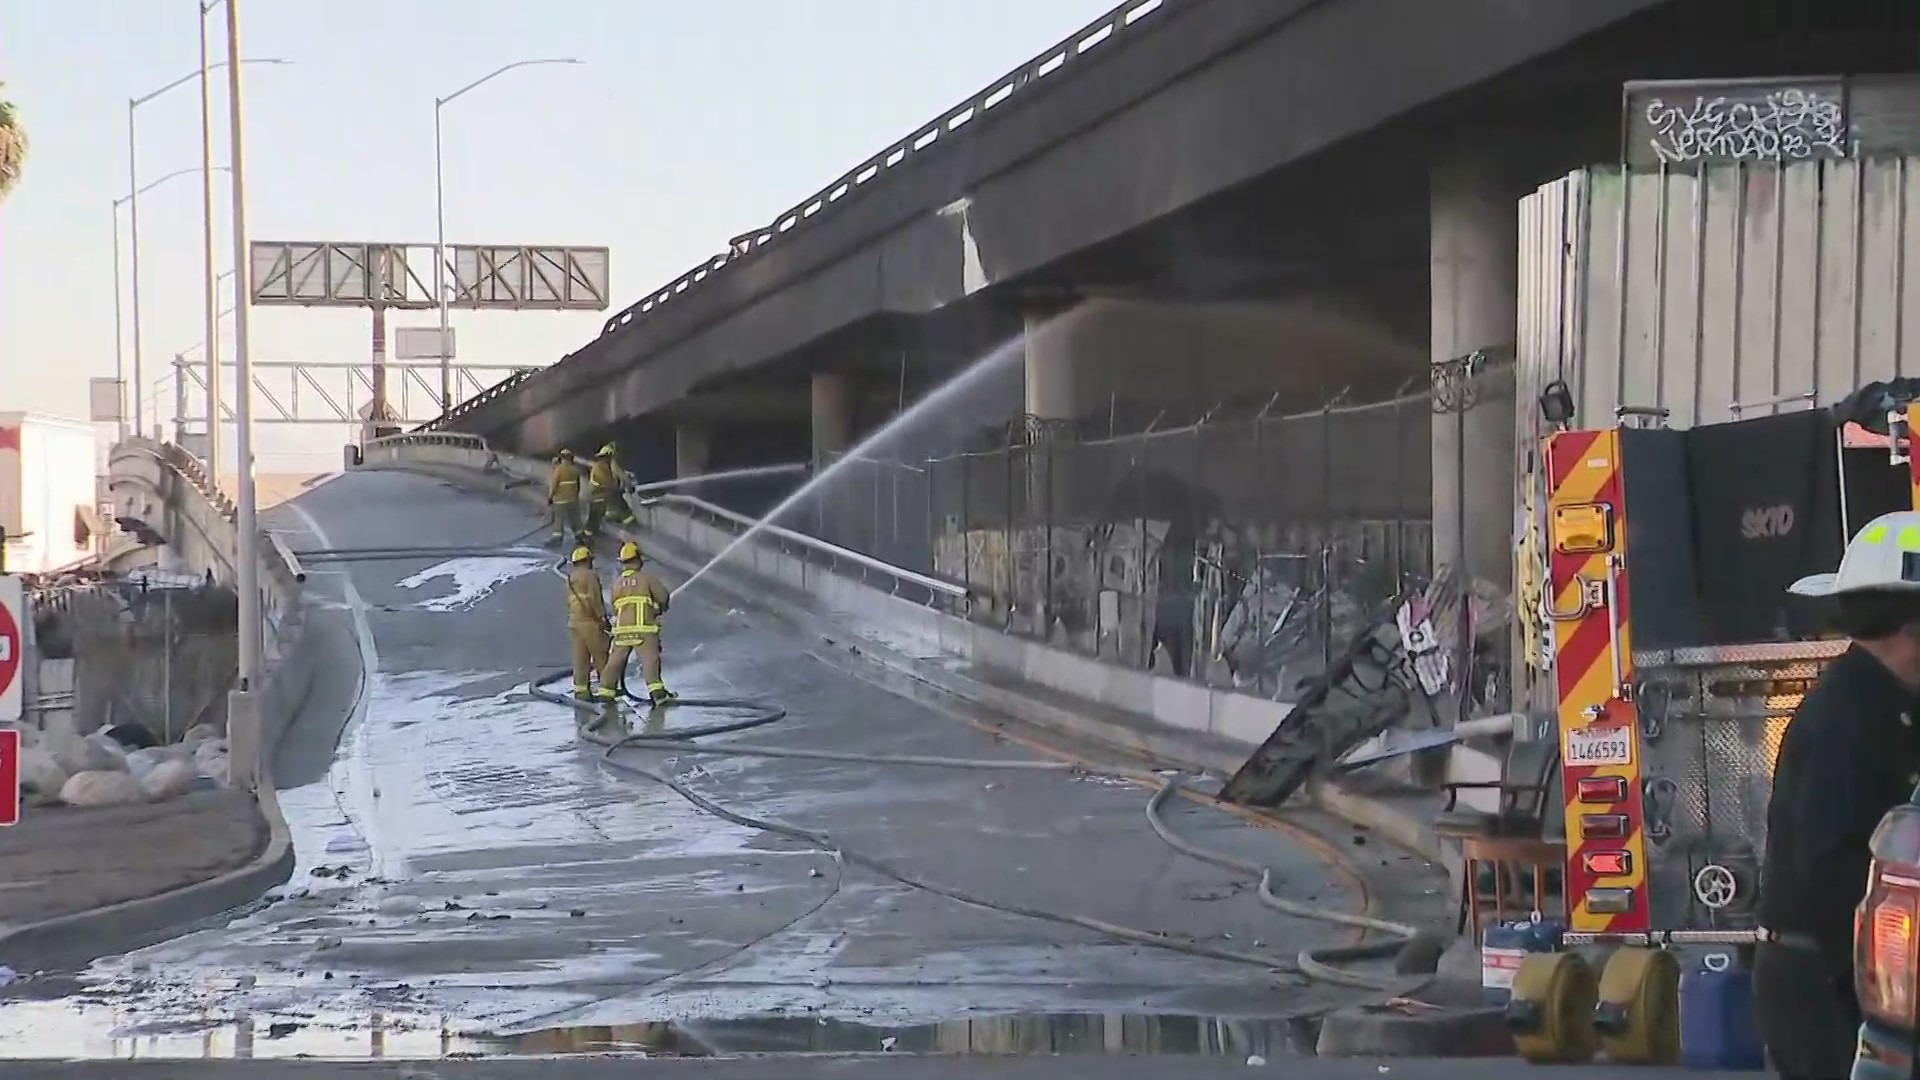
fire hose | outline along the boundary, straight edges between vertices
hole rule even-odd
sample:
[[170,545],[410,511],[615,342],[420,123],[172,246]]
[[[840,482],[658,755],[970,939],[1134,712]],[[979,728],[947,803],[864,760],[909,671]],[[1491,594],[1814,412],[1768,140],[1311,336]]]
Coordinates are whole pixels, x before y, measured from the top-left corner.
[[[1381,992],[1412,993],[1431,978],[1386,978],[1338,969],[1333,964],[1393,956],[1415,936],[1415,929],[1405,924],[1313,906],[1281,898],[1272,892],[1270,871],[1254,863],[1200,847],[1175,835],[1161,816],[1165,802],[1184,788],[1179,780],[1165,782],[1148,802],[1145,814],[1154,833],[1180,854],[1259,879],[1257,898],[1264,907],[1289,916],[1340,925],[1386,936],[1380,941],[1304,949],[1291,959],[1209,946],[1098,919],[1008,902],[922,877],[895,864],[845,847],[828,833],[751,815],[726,807],[678,780],[625,759],[632,752],[829,761],[887,766],[1069,773],[1139,781],[1139,774],[1063,761],[980,759],[918,755],[885,755],[748,744],[704,745],[696,739],[764,727],[786,719],[787,710],[739,699],[677,699],[668,707],[745,711],[744,718],[668,732],[610,736],[587,722],[580,727],[584,739],[603,748],[602,762],[609,768],[663,786],[704,812],[728,822],[801,842],[898,883],[971,906],[1087,930],[1130,944],[1261,967],[1322,982]],[[572,675],[564,669],[534,679],[529,690],[537,698],[597,718],[601,707],[551,688]],[[640,701],[622,688],[622,697]]]

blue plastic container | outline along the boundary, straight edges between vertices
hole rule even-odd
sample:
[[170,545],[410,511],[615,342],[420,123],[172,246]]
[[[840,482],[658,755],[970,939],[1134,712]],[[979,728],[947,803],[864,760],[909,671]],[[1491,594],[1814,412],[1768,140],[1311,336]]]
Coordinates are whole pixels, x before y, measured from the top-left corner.
[[1561,947],[1561,938],[1565,931],[1565,925],[1549,920],[1537,921],[1503,922],[1487,928],[1483,933],[1481,950],[1483,999],[1491,1006],[1504,1006],[1510,1001],[1513,978],[1526,954],[1558,952]]
[[1765,1050],[1754,1023],[1752,974],[1721,957],[1710,957],[1705,965],[1682,974],[1679,991],[1682,1059],[1685,1066],[1694,1070],[1765,1070]]

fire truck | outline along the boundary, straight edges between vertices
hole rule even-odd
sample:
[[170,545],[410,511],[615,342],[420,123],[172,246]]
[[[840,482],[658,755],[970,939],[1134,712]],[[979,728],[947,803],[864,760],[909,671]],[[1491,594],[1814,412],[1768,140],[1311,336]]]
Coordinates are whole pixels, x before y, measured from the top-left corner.
[[[1909,435],[1920,427],[1920,383],[1897,379],[1870,385],[1838,405],[1682,429],[1669,428],[1661,409],[1620,408],[1611,427],[1574,429],[1565,385],[1551,384],[1538,402],[1549,427],[1539,458],[1547,498],[1539,519],[1547,569],[1538,614],[1550,639],[1566,845],[1564,950],[1528,956],[1516,975],[1509,1014],[1522,1055],[1533,1061],[1584,1060],[1599,1051],[1622,1063],[1669,1062],[1679,1057],[1679,965],[1697,960],[1714,971],[1746,963],[1756,937],[1754,910],[1772,769],[1786,724],[1803,695],[1847,642],[1822,633],[1830,611],[1786,591],[1803,574],[1832,570],[1853,531],[1881,513],[1920,506],[1920,482]],[[1920,805],[1897,813],[1882,830],[1888,861],[1864,913],[1863,982],[1881,981],[1895,953],[1905,958],[1906,982],[1889,1006],[1913,1027],[1912,930],[1920,906]]]

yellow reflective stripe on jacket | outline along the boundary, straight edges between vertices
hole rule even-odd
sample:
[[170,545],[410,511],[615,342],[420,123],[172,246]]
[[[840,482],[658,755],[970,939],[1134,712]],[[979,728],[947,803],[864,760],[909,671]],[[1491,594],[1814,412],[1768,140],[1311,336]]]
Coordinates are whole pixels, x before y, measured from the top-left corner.
[[659,632],[660,627],[651,621],[650,615],[654,602],[651,596],[642,592],[630,595],[616,594],[613,604],[614,610],[613,627],[617,635],[625,631],[640,637]]

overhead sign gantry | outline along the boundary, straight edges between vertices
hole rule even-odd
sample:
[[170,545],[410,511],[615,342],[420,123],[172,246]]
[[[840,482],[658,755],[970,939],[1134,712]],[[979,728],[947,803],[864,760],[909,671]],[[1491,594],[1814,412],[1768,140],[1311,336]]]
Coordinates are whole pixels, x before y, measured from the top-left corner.
[[[372,313],[372,342],[366,434],[370,437],[396,430],[401,420],[388,403],[386,312],[435,310],[439,303],[433,287],[435,245],[367,242],[254,241],[249,248],[250,303],[261,306],[369,309]],[[447,245],[448,307],[464,310],[529,311],[605,311],[609,293],[609,248],[566,245]],[[418,358],[453,362],[452,340]],[[457,402],[439,400],[435,406],[442,414]]]

